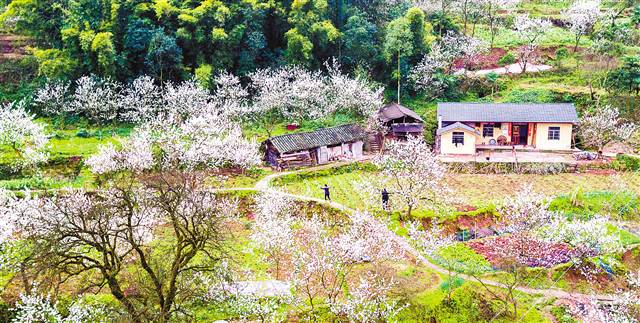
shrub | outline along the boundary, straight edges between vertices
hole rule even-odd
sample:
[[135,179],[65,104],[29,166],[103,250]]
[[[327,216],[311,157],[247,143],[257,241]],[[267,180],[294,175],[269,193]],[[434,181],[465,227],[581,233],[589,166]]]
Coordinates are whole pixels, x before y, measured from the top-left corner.
[[639,214],[640,202],[637,194],[630,192],[589,192],[585,193],[577,190],[570,194],[557,197],[550,202],[549,209],[553,211],[558,211],[566,214],[572,217],[583,219],[589,219],[598,214],[606,214],[617,220],[629,220],[636,219]]
[[504,66],[513,64],[516,62],[516,58],[514,54],[512,52],[508,52],[500,58],[497,63],[501,66]]
[[619,154],[613,162],[612,167],[617,170],[626,171],[636,171],[640,170],[640,158],[635,157],[627,155]]
[[555,62],[556,66],[561,66],[563,61],[567,59],[569,56],[569,52],[567,48],[565,47],[561,47],[557,49],[555,53]]
[[77,131],[76,136],[82,138],[89,138],[93,136],[89,131],[83,128],[82,128]]
[[551,103],[556,101],[556,99],[552,92],[548,91],[549,90],[535,89],[527,90],[515,89],[507,95],[506,101],[512,103]]

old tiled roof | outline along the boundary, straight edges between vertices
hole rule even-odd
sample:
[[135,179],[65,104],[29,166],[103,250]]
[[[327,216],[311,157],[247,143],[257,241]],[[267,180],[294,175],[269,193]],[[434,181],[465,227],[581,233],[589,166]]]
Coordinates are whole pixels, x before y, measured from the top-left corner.
[[288,134],[272,137],[267,140],[281,153],[286,153],[315,148],[323,146],[329,146],[361,140],[366,137],[366,133],[360,126],[353,124],[349,124],[339,126],[321,129],[311,132]]
[[441,128],[437,130],[437,135],[451,131],[460,129],[469,131],[476,134],[481,134],[476,129],[468,125],[464,124],[460,122],[456,122],[454,123],[449,125]]
[[403,106],[396,103],[389,103],[379,110],[379,118],[384,122],[408,116],[417,120],[424,122],[418,114],[411,110]]
[[437,111],[437,115],[442,117],[442,121],[447,122],[453,122],[457,121],[466,122],[539,122],[562,123],[577,123],[578,121],[576,110],[574,105],[570,103],[539,104],[527,103],[522,104],[512,103],[438,103]]

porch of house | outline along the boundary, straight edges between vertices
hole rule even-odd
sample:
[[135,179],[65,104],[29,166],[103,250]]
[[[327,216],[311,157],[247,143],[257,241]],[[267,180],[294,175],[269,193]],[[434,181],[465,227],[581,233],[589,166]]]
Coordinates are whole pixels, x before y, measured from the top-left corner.
[[546,163],[575,163],[576,161],[571,154],[575,151],[562,151],[554,152],[537,150],[532,147],[520,147],[516,146],[515,152],[511,146],[505,146],[497,149],[481,149],[479,146],[475,155],[439,155],[440,160],[444,162],[478,162],[493,163],[504,162],[511,163],[515,162]]

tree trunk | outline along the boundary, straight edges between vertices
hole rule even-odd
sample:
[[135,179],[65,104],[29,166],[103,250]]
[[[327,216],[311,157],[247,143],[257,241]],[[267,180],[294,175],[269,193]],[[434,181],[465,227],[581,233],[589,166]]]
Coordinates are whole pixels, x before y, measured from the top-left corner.
[[401,83],[400,60],[400,50],[398,51],[397,64],[397,79],[398,77],[397,84],[397,103],[400,104],[400,87]]

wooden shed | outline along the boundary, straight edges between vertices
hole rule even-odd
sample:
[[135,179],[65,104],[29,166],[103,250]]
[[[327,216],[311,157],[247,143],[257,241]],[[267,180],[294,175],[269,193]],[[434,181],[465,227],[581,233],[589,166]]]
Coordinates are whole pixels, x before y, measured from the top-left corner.
[[424,120],[416,113],[410,109],[396,103],[390,103],[383,107],[378,113],[378,117],[382,123],[387,129],[387,136],[390,137],[400,139],[405,139],[410,136],[422,137],[424,128]]
[[363,156],[363,141],[367,134],[362,128],[354,124],[348,124],[334,127],[325,128],[310,132],[306,132],[276,136],[270,138],[263,143],[265,154],[265,159],[270,166],[281,168],[301,167],[327,163],[334,160],[353,159]]

